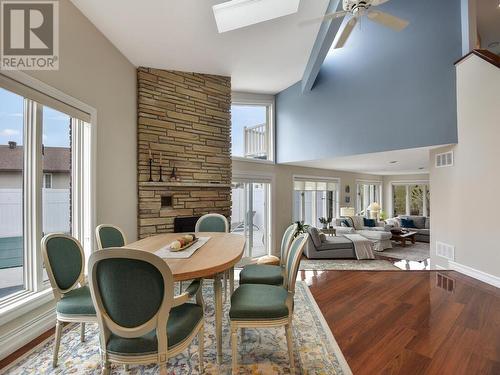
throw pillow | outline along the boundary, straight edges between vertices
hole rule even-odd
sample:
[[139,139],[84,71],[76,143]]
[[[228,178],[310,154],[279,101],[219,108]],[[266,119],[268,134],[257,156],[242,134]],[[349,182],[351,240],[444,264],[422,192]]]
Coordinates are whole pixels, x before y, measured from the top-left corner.
[[415,228],[414,220],[410,219],[401,218],[401,227],[406,228]]
[[364,226],[367,227],[375,227],[376,225],[375,219],[371,219],[363,218]]
[[309,227],[308,230],[308,232],[316,248],[321,246],[321,241],[319,231],[317,228],[313,227]]
[[320,232],[320,238],[321,242],[325,242],[326,240],[326,235],[324,233]]
[[349,220],[345,219],[341,221],[341,226],[344,227],[351,227]]

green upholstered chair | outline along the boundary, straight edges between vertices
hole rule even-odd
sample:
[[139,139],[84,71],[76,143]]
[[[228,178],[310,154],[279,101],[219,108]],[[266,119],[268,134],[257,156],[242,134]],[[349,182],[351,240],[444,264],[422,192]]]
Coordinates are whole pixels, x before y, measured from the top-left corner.
[[[89,281],[92,298],[97,310],[97,319],[100,330],[100,349],[103,374],[109,374],[111,362],[125,365],[158,363],[160,367],[160,374],[167,374],[167,362],[169,358],[178,354],[186,349],[198,335],[200,373],[203,372],[204,325],[203,312],[203,301],[201,293],[202,280],[194,280],[182,295],[174,297],[174,283],[172,273],[165,261],[151,253],[123,248],[111,248],[93,253],[89,261]],[[196,303],[187,302],[196,295]]]
[[125,235],[122,230],[118,227],[110,224],[102,224],[96,227],[96,238],[99,250],[112,247],[121,247],[126,245],[126,239]]
[[282,239],[280,253],[280,265],[252,264],[245,266],[240,273],[239,280],[240,284],[258,284],[279,285],[283,284],[285,273],[285,266],[287,255],[295,233],[297,229],[297,225],[292,223],[286,230]]
[[301,234],[294,239],[291,245],[288,253],[286,265],[286,275],[283,286],[279,286],[262,284],[246,284],[240,285],[231,297],[231,305],[229,314],[231,323],[232,365],[233,374],[238,373],[237,360],[238,329],[251,328],[260,328],[279,327],[284,326],[286,334],[291,374],[294,374],[294,362],[293,347],[292,326],[295,284],[299,265],[303,250],[308,238],[308,234]]
[[45,236],[42,240],[42,253],[46,270],[49,278],[56,301],[56,326],[53,359],[53,367],[57,366],[59,348],[64,322],[81,323],[81,341],[85,341],[85,323],[96,323],[96,313],[93,305],[89,288],[85,283],[84,271],[85,263],[85,258],[82,246],[76,239],[68,235],[60,233],[53,233]]
[[[215,213],[206,214],[198,219],[195,225],[195,232],[229,232],[229,225],[226,217],[222,215]],[[230,294],[232,294],[234,290],[234,268],[232,268],[224,273],[224,296],[226,300],[227,294],[227,279],[229,279],[230,289]]]

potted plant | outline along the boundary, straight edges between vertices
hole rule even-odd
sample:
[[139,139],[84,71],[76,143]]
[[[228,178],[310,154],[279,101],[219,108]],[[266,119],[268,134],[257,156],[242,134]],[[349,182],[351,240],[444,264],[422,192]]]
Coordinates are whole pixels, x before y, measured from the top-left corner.
[[321,224],[323,224],[323,229],[328,229],[329,226],[332,220],[332,218],[331,217],[325,218],[326,217],[321,217],[318,219]]
[[296,221],[295,224],[297,224],[297,229],[294,235],[294,239],[295,238],[299,235],[305,233],[307,233],[307,229],[309,228],[309,225],[303,223],[305,222],[301,221]]

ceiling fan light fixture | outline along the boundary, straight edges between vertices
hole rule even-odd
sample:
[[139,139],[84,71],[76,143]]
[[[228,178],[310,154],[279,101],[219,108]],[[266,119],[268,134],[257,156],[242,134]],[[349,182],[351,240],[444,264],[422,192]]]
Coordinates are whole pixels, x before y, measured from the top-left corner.
[[219,34],[225,32],[248,26],[273,19],[292,14],[298,11],[300,0],[231,0],[212,6]]

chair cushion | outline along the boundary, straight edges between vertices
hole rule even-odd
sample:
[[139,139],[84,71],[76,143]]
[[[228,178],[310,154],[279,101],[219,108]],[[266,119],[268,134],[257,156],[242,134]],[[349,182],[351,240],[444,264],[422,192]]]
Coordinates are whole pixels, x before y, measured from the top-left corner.
[[363,223],[365,227],[369,227],[372,228],[376,226],[376,222],[375,219],[373,219],[363,218]]
[[288,307],[286,306],[287,290],[280,286],[276,286],[260,284],[243,284],[238,287],[231,297],[231,306],[229,314],[231,320],[266,320],[282,318],[288,316]]
[[100,240],[103,248],[116,247],[121,247],[125,245],[123,236],[119,230],[113,227],[101,227],[98,234],[99,234]]
[[325,242],[323,242],[321,246],[317,248],[317,251],[321,251],[339,249],[353,249],[353,245],[352,241],[349,240],[345,237],[340,235],[338,236],[331,236],[326,239]]
[[[171,309],[167,325],[167,329],[168,347],[170,348],[178,344],[190,335],[197,324],[203,317],[203,310],[199,305],[188,303],[184,304]],[[115,354],[138,355],[153,354],[157,352],[158,346],[155,329],[145,335],[137,338],[124,338],[111,333],[107,343],[107,350],[111,353]]]
[[415,224],[413,220],[411,219],[409,219],[401,218],[401,227],[406,228],[415,228]]
[[88,286],[84,286],[73,290],[65,294],[61,300],[57,303],[56,307],[56,311],[61,314],[66,315],[76,315],[95,316],[96,314],[94,306],[91,297],[90,290]]
[[307,229],[307,230],[315,246],[317,247],[321,246],[321,240],[319,230],[315,227],[312,226]]
[[258,284],[279,285],[283,285],[282,267],[274,265],[258,264],[251,264],[244,267],[240,274],[240,284]]

